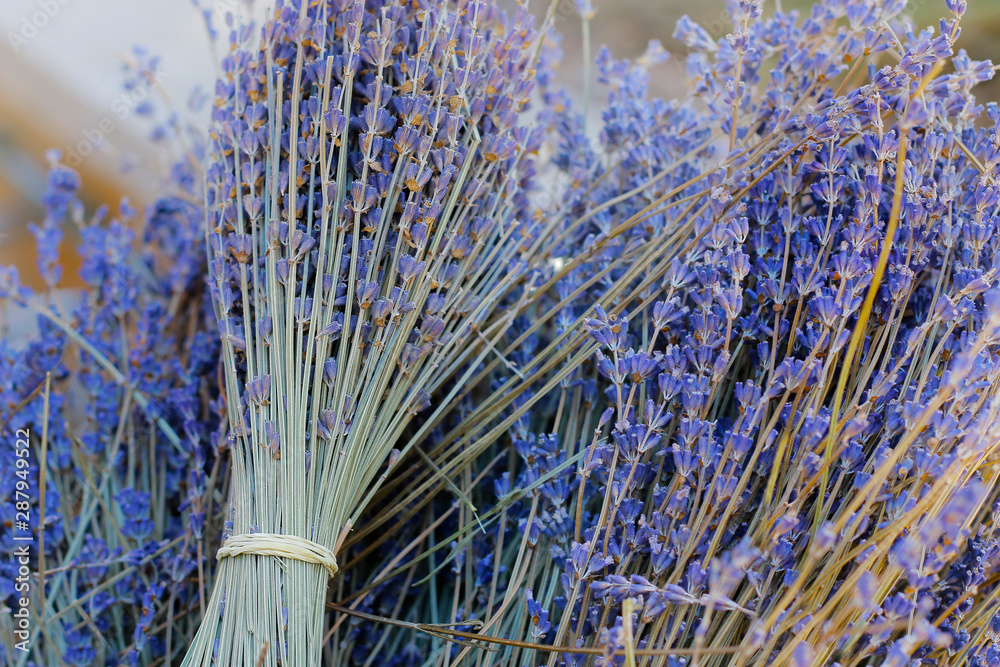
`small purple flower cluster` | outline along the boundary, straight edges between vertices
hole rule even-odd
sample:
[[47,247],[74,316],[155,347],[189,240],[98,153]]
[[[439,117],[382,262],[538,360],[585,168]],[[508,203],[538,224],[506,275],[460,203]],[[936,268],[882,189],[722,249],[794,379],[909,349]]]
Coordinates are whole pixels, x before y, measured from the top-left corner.
[[[186,640],[173,619],[196,613],[202,603],[198,572],[208,547],[201,530],[211,501],[205,471],[217,462],[218,416],[199,397],[216,393],[217,344],[209,333],[214,316],[198,294],[204,292],[205,252],[201,213],[199,165],[188,157],[178,160],[162,186],[165,193],[142,216],[124,200],[113,216],[105,206],[88,216],[79,198],[80,177],[52,154],[48,188],[43,198],[44,221],[31,227],[37,242],[37,266],[46,287],[37,293],[20,284],[15,268],[0,269],[0,297],[8,300],[10,318],[37,319],[36,330],[22,343],[5,336],[0,342],[0,427],[5,435],[26,428],[30,433],[29,515],[33,605],[46,598],[45,608],[36,606],[27,665],[151,664],[157,660],[171,662]],[[0,542],[10,554],[24,532],[15,526],[15,477],[7,474],[2,481]],[[62,289],[60,248],[64,236],[78,239],[79,275],[86,287],[78,293]],[[3,561],[0,596],[11,607],[18,564]],[[14,665],[20,655],[0,645],[0,662]],[[0,457],[7,470],[14,470],[14,449],[5,447]],[[168,122],[158,133],[172,133]]]

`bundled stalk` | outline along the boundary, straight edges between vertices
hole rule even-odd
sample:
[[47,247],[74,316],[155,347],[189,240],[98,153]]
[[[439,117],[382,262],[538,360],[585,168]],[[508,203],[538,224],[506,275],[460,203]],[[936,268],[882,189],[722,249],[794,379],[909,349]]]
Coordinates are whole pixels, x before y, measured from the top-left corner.
[[[647,100],[648,65],[600,59],[599,73],[612,88],[598,150],[569,112],[559,121],[564,140],[556,159],[572,177],[561,209],[571,261],[561,290],[594,285],[566,306],[565,323],[619,291],[608,307],[576,328],[598,346],[593,366],[574,369],[553,405],[518,406],[504,422],[513,451],[472,470],[493,482],[472,495],[486,528],[452,551],[454,577],[439,576],[435,616],[468,623],[460,637],[475,644],[449,653],[449,665],[635,665],[639,666],[994,665],[1000,656],[1000,240],[997,213],[1000,110],[993,104],[983,119],[971,91],[993,75],[993,66],[953,52],[965,3],[953,2],[939,32],[911,33],[896,26],[902,3],[822,3],[805,23],[752,1],[732,4],[734,37],[718,43],[685,18],[675,34],[691,48],[692,95],[700,104]],[[644,254],[641,271],[613,273],[636,247]],[[452,647],[428,641],[420,657],[430,662]],[[620,240],[591,253],[595,239]],[[497,651],[485,660],[476,647],[488,644]]]
[[[218,87],[207,189],[213,294],[220,325],[232,461],[230,507],[213,594],[184,665],[317,665],[322,653],[327,582],[337,571],[336,552],[387,471],[419,438],[400,439],[422,410],[436,417],[494,348],[513,319],[498,306],[532,299],[529,246],[534,234],[524,191],[532,172],[533,135],[516,124],[533,86],[531,60],[537,49],[523,12],[512,22],[488,2],[401,3],[331,0],[279,6],[263,28],[261,44],[243,47],[251,31],[236,35]],[[431,395],[444,395],[431,412]]]

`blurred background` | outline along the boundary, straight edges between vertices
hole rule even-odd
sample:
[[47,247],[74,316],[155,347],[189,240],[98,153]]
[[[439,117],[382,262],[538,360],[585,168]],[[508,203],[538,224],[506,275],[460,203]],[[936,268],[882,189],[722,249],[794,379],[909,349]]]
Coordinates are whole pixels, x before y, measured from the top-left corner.
[[[101,203],[115,204],[125,194],[139,207],[147,204],[156,184],[157,152],[148,137],[151,126],[134,111],[142,101],[124,92],[122,66],[136,45],[161,56],[161,86],[175,107],[183,109],[194,88],[211,92],[215,60],[200,11],[188,0],[0,0],[0,207],[0,264],[16,264],[26,284],[37,286],[39,282],[33,259],[34,241],[26,225],[42,218],[38,204],[45,187],[48,149],[60,149],[82,175],[84,200],[89,210]],[[686,12],[718,38],[729,31],[722,0],[593,0],[598,15],[591,24],[592,55],[605,43],[617,57],[638,57],[651,39],[659,39],[676,58],[653,71],[652,88],[657,95],[676,95],[683,84],[683,51],[671,37],[676,20]],[[970,0],[961,41],[972,57],[1000,59],[995,40],[1000,33],[1000,0]],[[556,22],[565,55],[561,73],[564,85],[579,96],[584,89],[581,27],[573,0],[558,0]],[[944,0],[911,0],[909,11],[919,25],[934,23],[946,11]],[[63,246],[65,284],[70,287],[77,278],[71,251],[76,240],[68,234]],[[597,115],[605,92],[595,84],[590,87],[592,116]],[[764,0],[786,9],[810,7],[811,0]],[[996,82],[980,91],[981,100],[1000,99],[1000,86]],[[210,9],[220,15],[238,0],[210,0]],[[549,0],[531,0],[532,10],[544,15]],[[188,116],[193,123],[205,126],[207,111]],[[516,0],[501,0],[510,7]]]
[[[25,283],[37,287],[39,280],[33,261],[34,241],[27,224],[42,218],[39,202],[46,186],[48,149],[58,149],[83,178],[83,198],[89,210],[104,202],[113,206],[126,194],[137,206],[148,202],[156,182],[155,169],[157,154],[148,138],[152,125],[137,112],[139,105],[152,98],[148,89],[125,92],[123,67],[137,45],[162,56],[160,85],[176,106],[182,107],[196,85],[208,91],[214,79],[213,58],[201,13],[187,0],[0,0],[0,231],[0,264],[16,264]],[[63,246],[65,281],[69,287],[77,279],[72,251],[76,241],[69,228]]]

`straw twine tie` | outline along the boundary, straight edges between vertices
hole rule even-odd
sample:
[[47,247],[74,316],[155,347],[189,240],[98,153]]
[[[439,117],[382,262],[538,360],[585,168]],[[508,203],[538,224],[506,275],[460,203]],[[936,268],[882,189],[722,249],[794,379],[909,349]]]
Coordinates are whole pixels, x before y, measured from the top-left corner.
[[255,555],[294,559],[323,566],[332,578],[339,570],[335,555],[324,546],[307,539],[292,535],[266,533],[236,534],[227,539],[217,554],[217,559],[242,555]]

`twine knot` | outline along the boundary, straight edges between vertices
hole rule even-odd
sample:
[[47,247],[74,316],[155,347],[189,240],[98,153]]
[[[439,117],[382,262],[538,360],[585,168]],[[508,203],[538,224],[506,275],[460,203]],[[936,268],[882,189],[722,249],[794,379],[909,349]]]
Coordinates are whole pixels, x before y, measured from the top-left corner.
[[325,568],[331,578],[335,576],[339,568],[334,553],[324,546],[307,539],[293,535],[266,533],[237,534],[226,540],[217,553],[217,559],[245,554],[289,558],[319,565]]

